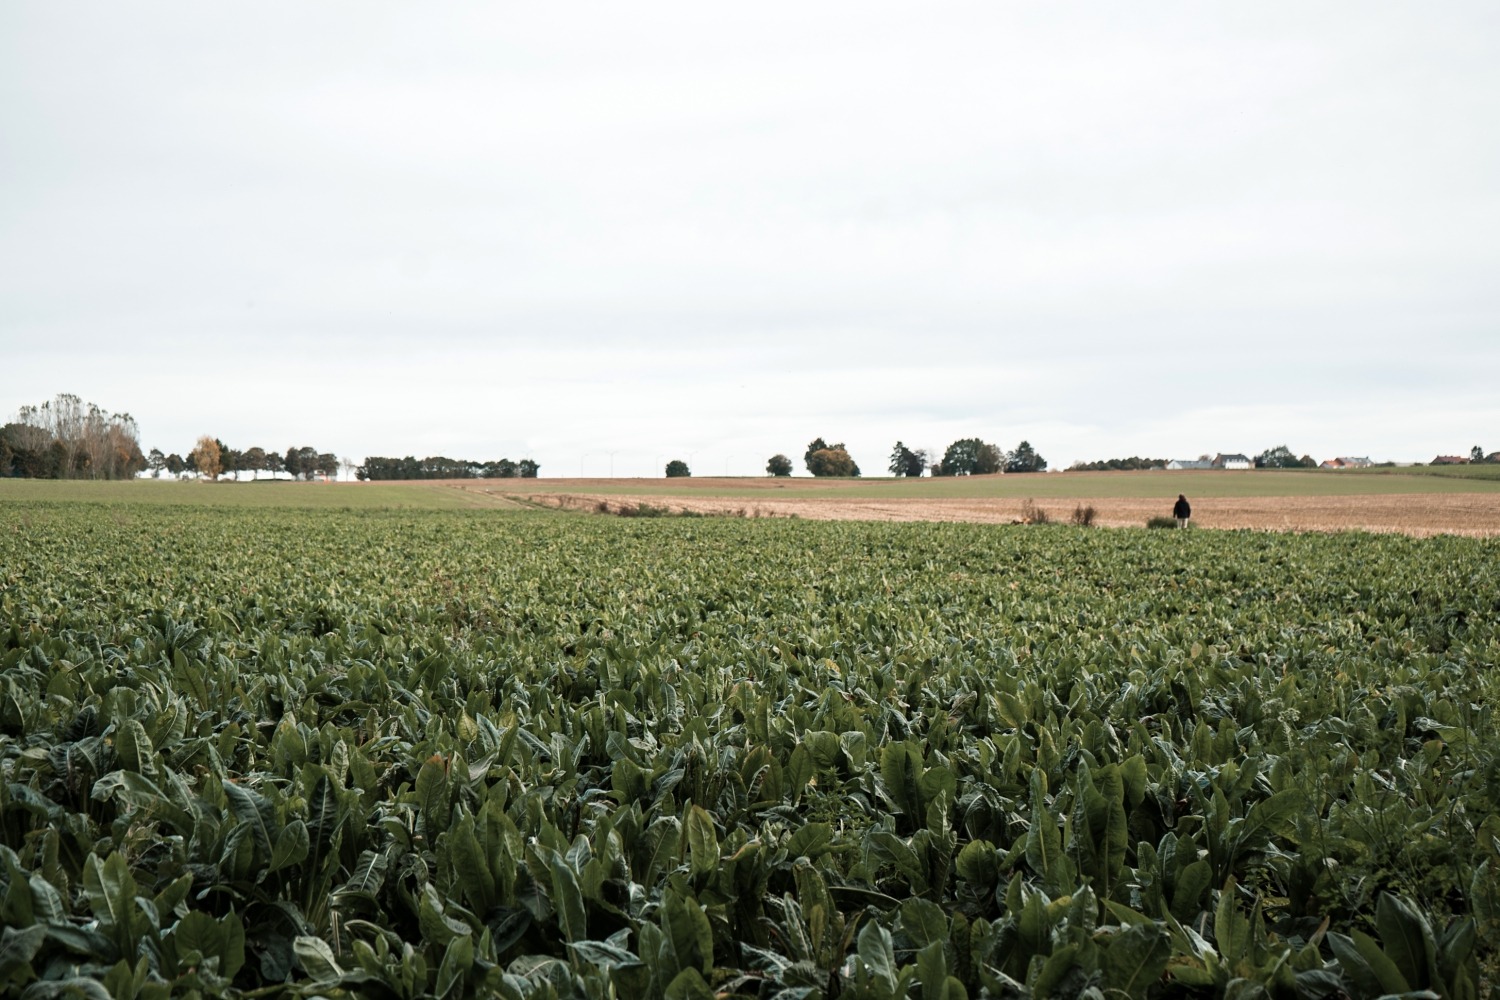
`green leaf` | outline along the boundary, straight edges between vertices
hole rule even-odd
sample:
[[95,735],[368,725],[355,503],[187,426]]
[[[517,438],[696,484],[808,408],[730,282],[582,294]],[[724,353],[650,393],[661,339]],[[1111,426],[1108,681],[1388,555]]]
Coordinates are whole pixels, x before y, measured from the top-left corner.
[[343,975],[343,970],[339,967],[332,950],[326,941],[318,937],[299,935],[294,939],[293,950],[300,966],[315,983],[332,983],[338,981]]
[[449,785],[448,762],[439,755],[435,754],[421,765],[416,779],[415,788],[418,807],[423,817],[429,841],[434,840],[446,824],[449,799]]
[[1413,989],[1440,985],[1431,980],[1436,969],[1437,947],[1433,931],[1429,922],[1410,902],[1389,893],[1381,893],[1377,905],[1376,924],[1383,952],[1390,958]]
[[215,919],[205,912],[194,910],[175,924],[168,938],[172,952],[177,958],[179,966],[185,963],[189,954],[194,953],[203,960],[219,959],[225,942],[225,934]]
[[1042,963],[1035,978],[1028,983],[1032,995],[1036,997],[1051,997],[1059,995],[1059,986],[1063,980],[1078,964],[1079,943],[1069,943],[1056,949]]
[[257,792],[233,781],[224,781],[223,786],[231,810],[237,819],[248,827],[259,858],[264,862],[272,857],[273,838],[272,833],[275,827],[274,804]]
[[640,966],[644,964],[641,958],[620,945],[593,940],[566,943],[569,950],[587,963],[606,969]]
[[713,950],[712,932],[707,915],[695,899],[673,891],[667,891],[662,910],[662,927],[666,944],[674,960],[672,967],[674,977],[678,970],[696,969],[705,976],[712,970]]
[[866,923],[859,933],[857,940],[857,953],[859,958],[875,977],[883,983],[893,985],[897,982],[896,964],[891,934],[877,923],[872,921]]
[[707,811],[695,803],[689,809],[685,824],[688,843],[691,872],[696,880],[713,873],[719,865],[720,849],[713,819]]
[[418,911],[419,927],[424,940],[445,947],[455,938],[470,935],[473,929],[465,922],[447,914],[447,904],[430,882],[423,886]]
[[1178,872],[1171,900],[1170,908],[1172,915],[1182,922],[1190,921],[1199,911],[1199,902],[1212,882],[1212,866],[1205,858],[1193,862]]
[[[462,989],[469,972],[474,965],[474,946],[471,936],[462,936],[456,938],[449,943],[439,968],[436,987],[436,997],[443,998],[452,995],[464,995]],[[455,994],[455,990],[461,991]]]
[[96,855],[90,854],[85,864],[83,881],[85,892],[90,902],[91,911],[101,923],[119,927],[128,926],[129,916],[133,909],[136,892],[136,885],[123,855],[115,851],[102,863]]
[[685,968],[678,973],[668,985],[664,995],[667,1000],[715,1000],[715,995],[699,971],[694,968]]
[[115,1000],[98,980],[86,977],[71,977],[63,979],[38,981],[30,986],[21,994],[22,1000],[93,1000]]
[[1364,993],[1371,996],[1408,993],[1411,987],[1394,962],[1381,949],[1376,941],[1360,931],[1355,930],[1348,936],[1330,932],[1326,937],[1335,956],[1350,981]]
[[277,834],[275,846],[272,853],[269,871],[276,871],[286,867],[300,864],[307,859],[310,849],[310,839],[307,827],[301,819],[294,819]]
[[1161,979],[1171,955],[1169,938],[1165,931],[1155,924],[1133,924],[1114,936],[1103,953],[1101,962],[1105,977],[1106,993],[1121,992],[1133,998],[1145,998],[1149,988]]
[[789,856],[794,859],[801,857],[815,858],[827,852],[833,840],[833,831],[830,824],[823,822],[807,823],[797,830],[786,842],[786,849]]
[[475,822],[473,816],[465,815],[449,834],[448,847],[454,868],[459,880],[459,887],[476,911],[482,915],[488,913],[497,903],[496,884],[485,853],[480,845],[475,832]]
[[934,942],[946,942],[949,938],[950,920],[941,907],[927,899],[913,898],[903,902],[899,909],[900,926],[915,947],[922,948]]
[[1296,842],[1296,818],[1307,806],[1307,795],[1299,789],[1292,788],[1275,793],[1251,807],[1237,831],[1235,841],[1235,851],[1260,850],[1267,844],[1273,835]]
[[922,817],[921,798],[919,783],[922,772],[922,762],[920,752],[907,741],[887,743],[880,751],[880,774],[885,791],[899,812],[918,820]]
[[999,856],[995,846],[987,841],[977,840],[970,842],[960,851],[956,860],[956,870],[960,877],[982,888],[988,889],[993,887],[999,879]]
[[1098,792],[1104,801],[1106,810],[1103,835],[1099,852],[1108,884],[1101,891],[1101,895],[1110,895],[1109,890],[1119,882],[1123,875],[1129,839],[1128,820],[1125,805],[1125,784],[1120,768],[1112,765],[1100,770],[1098,782]]
[[149,736],[139,720],[130,717],[121,723],[114,737],[115,752],[124,768],[130,771],[138,772],[149,778],[155,778],[156,770],[154,758],[155,752]]
[[[331,846],[333,838],[342,822],[342,815],[337,791],[327,772],[320,768],[308,797],[308,813],[307,826],[312,842],[317,845],[320,853],[327,850]],[[337,746],[344,748],[341,740]],[[349,753],[345,747],[344,753]]]
[[[47,934],[47,930],[43,925],[35,924],[26,928],[5,927],[0,936],[0,984],[12,981],[17,973],[26,970],[30,971],[31,962],[39,952]],[[20,979],[24,982],[29,976]]]
[[565,941],[575,942],[587,939],[587,921],[583,896],[575,872],[555,850],[551,855],[549,864],[552,884],[552,903],[557,912]]
[[1031,870],[1048,885],[1049,891],[1065,891],[1066,887],[1055,884],[1062,852],[1062,834],[1046,803],[1047,785],[1046,776],[1040,768],[1034,768],[1031,778],[1031,809],[1030,828],[1026,837],[1025,857]]
[[27,881],[33,897],[34,918],[42,923],[61,924],[67,921],[68,914],[62,897],[56,888],[38,873],[32,873]]
[[1221,891],[1215,915],[1214,934],[1217,951],[1232,968],[1249,959],[1252,931],[1250,920],[1237,907],[1237,881],[1231,877]]

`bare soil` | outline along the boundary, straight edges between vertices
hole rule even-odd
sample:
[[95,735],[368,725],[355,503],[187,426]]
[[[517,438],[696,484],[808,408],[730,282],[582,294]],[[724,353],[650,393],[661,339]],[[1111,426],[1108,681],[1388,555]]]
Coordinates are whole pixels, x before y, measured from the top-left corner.
[[[1427,493],[1341,496],[1195,498],[1191,525],[1198,528],[1325,532],[1355,530],[1425,536],[1439,534],[1500,537],[1500,493]],[[1007,498],[945,499],[869,499],[846,497],[746,498],[541,492],[526,497],[527,502],[541,506],[614,514],[644,504],[669,511],[745,517],[797,517],[816,520],[853,520],[1023,523],[1027,501]],[[1093,506],[1096,526],[1143,526],[1150,517],[1171,515],[1170,500],[1102,497],[1098,498],[1038,500],[1033,504],[1055,522],[1069,523],[1076,508]]]

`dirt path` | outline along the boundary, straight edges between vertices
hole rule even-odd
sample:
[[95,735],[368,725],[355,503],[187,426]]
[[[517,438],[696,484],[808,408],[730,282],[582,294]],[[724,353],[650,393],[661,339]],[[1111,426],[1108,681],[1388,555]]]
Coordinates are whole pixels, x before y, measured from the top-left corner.
[[[1500,493],[1434,494],[1429,493],[1320,497],[1201,498],[1193,501],[1193,525],[1203,528],[1302,531],[1362,530],[1418,536],[1441,534],[1500,537]],[[798,517],[817,520],[860,520],[1010,523],[1022,521],[1025,501],[999,498],[882,500],[829,497],[785,499],[749,499],[671,496],[632,496],[553,493],[532,496],[540,506],[613,513],[642,503],[672,511],[750,517]],[[1152,516],[1170,514],[1170,502],[1153,499],[1103,497],[1085,500],[1040,500],[1034,504],[1054,521],[1069,522],[1076,507],[1094,507],[1096,524],[1109,527],[1142,526]]]

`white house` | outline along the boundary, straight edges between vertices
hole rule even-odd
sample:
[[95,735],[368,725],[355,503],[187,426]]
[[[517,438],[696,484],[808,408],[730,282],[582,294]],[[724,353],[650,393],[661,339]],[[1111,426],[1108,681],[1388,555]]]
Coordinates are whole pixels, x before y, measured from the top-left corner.
[[1249,469],[1253,467],[1253,463],[1250,458],[1242,454],[1230,454],[1220,453],[1211,461],[1211,467],[1218,469],[1237,470]]

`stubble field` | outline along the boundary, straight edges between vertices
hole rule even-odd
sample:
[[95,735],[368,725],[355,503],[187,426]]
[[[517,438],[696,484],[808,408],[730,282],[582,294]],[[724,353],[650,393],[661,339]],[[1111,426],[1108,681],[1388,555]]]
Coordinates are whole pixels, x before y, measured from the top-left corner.
[[1008,524],[1035,517],[1038,510],[1055,522],[1067,522],[1085,508],[1093,508],[1096,526],[1137,528],[1154,516],[1169,515],[1178,492],[1190,496],[1195,526],[1204,528],[1323,532],[1356,530],[1413,535],[1455,534],[1482,537],[1500,535],[1500,479],[1426,476],[1299,473],[1152,472],[1059,474],[912,481],[707,478],[675,481],[622,479],[507,481],[455,481],[444,486],[472,495],[473,502],[505,504],[516,498],[563,509],[617,513],[645,505],[659,510],[745,517],[795,517],[819,520],[928,521]]

